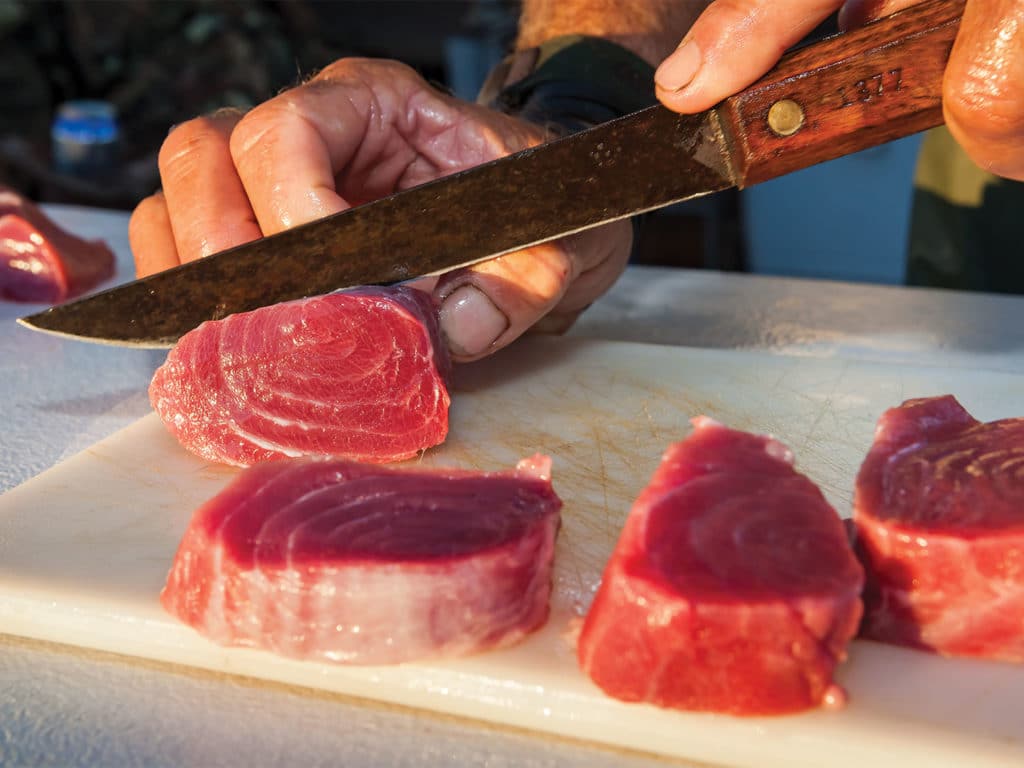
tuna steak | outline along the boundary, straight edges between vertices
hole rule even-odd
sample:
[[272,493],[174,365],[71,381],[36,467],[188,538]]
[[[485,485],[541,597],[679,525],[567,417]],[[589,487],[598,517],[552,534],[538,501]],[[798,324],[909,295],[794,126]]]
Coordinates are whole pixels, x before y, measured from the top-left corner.
[[910,400],[885,412],[878,422],[875,439],[857,477],[854,510],[859,551],[866,569],[864,637],[950,655],[982,657],[1024,663],[1024,417],[979,424],[952,396]]
[[114,274],[114,253],[101,241],[87,241],[63,230],[34,205],[9,189],[0,187],[0,298],[17,301],[44,303],[59,303],[84,293]]
[[411,288],[367,288],[279,304],[209,322],[182,337],[153,377],[149,391],[151,403],[169,430],[187,449],[210,461],[245,467],[264,460],[311,455],[333,456],[374,463],[403,460],[443,441],[447,435],[449,398],[445,382],[451,368],[429,297]]
[[668,448],[652,480],[635,502],[577,642],[580,666],[607,694],[626,701],[647,702],[664,707],[745,715],[777,714],[842,703],[843,692],[832,683],[832,674],[860,620],[863,572],[854,557],[841,520],[809,479],[793,470],[793,454],[776,440],[729,429],[705,417],[698,417],[691,437]]
[[521,461],[514,472],[486,474],[452,470],[398,470],[338,460],[309,458],[265,463],[245,471],[194,514],[181,543],[160,599],[168,611],[215,643],[265,649],[288,657],[354,664],[389,664],[428,658],[457,656],[512,645],[543,625],[548,617],[555,540],[560,522],[560,501],[550,485],[550,458],[539,456]]

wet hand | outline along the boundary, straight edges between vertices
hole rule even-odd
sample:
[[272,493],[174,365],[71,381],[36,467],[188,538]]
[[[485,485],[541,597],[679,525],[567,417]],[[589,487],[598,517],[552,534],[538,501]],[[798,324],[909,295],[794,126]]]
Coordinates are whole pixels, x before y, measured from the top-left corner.
[[[754,82],[777,62],[781,55],[835,11],[841,10],[840,22],[849,28],[916,4],[922,0],[742,0],[714,0],[695,23],[677,50],[662,63],[655,76],[658,98],[670,109],[684,113],[702,111]],[[1009,178],[1024,180],[1024,0],[968,0],[960,29],[944,78],[944,109],[947,126],[973,160],[984,169]]]
[[[289,90],[244,114],[229,109],[180,124],[166,138],[159,155],[162,190],[139,203],[130,220],[129,233],[138,276],[142,277],[536,145],[547,138],[539,126],[440,93],[405,65],[389,61],[343,58],[306,83]],[[482,357],[502,347],[529,329],[559,332],[568,328],[579,313],[612,285],[627,264],[633,232],[627,221],[617,223],[495,259],[423,283],[439,305],[439,316],[455,360],[465,361]]]

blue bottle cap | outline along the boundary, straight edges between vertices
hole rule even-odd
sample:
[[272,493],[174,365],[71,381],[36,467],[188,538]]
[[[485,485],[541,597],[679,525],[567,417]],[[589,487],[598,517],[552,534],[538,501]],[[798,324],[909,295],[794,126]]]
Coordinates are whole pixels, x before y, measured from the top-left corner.
[[51,135],[54,141],[65,143],[98,144],[115,142],[118,137],[118,130],[115,107],[107,102],[95,100],[76,100],[62,103],[59,107],[51,129]]

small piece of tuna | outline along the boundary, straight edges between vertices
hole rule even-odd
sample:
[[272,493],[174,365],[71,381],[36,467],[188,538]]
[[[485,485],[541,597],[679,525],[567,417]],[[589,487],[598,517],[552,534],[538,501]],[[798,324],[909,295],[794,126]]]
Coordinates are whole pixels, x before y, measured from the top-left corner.
[[62,302],[85,293],[114,274],[114,255],[104,242],[85,240],[63,230],[36,206],[12,190],[0,187],[0,298],[16,301],[54,304]]
[[167,427],[185,448],[210,461],[245,467],[266,460],[309,455],[332,456],[377,463],[403,460],[443,441],[447,435],[449,399],[446,382],[451,367],[429,296],[408,287],[360,289],[270,306],[206,323],[182,337],[153,377],[149,391],[151,403]]

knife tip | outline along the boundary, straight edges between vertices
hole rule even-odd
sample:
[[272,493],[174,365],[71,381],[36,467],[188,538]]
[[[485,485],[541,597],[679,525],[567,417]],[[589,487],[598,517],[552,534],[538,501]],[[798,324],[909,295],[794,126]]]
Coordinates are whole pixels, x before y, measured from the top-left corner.
[[59,325],[52,322],[54,314],[54,307],[50,307],[40,312],[22,317],[16,318],[17,323],[22,326],[31,330],[58,335],[68,335],[61,329]]
[[107,338],[69,331],[62,328],[58,325],[60,317],[54,318],[54,307],[35,314],[16,318],[16,322],[24,328],[65,339],[95,343],[111,346],[163,349],[172,347],[175,342],[165,339],[121,339]]
[[46,313],[40,313],[38,314],[16,318],[16,322],[20,325],[31,330],[46,331],[48,330],[39,324],[37,319]]

